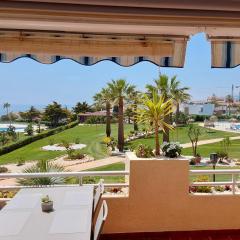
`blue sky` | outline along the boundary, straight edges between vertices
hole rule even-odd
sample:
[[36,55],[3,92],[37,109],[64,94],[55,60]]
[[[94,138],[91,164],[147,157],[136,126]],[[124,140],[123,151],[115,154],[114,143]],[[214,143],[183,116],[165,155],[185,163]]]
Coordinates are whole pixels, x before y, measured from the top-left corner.
[[[37,105],[44,105],[54,100],[67,105],[72,105],[79,101],[85,101],[92,102],[92,96],[108,82],[112,79],[125,78],[131,83],[136,85],[140,90],[144,89],[145,84],[150,83],[159,75],[159,68],[150,63],[141,63],[131,67],[122,67],[110,62],[102,62],[90,67],[86,67],[69,60],[64,60],[51,65],[46,65],[38,63],[30,59],[21,59],[9,64],[0,64],[1,79],[0,92],[0,106],[6,101],[12,104]],[[199,34],[192,37],[188,45],[185,66],[183,69],[169,68],[161,68],[161,72],[170,76],[177,75],[183,86],[188,86],[192,89],[190,92],[194,100],[201,100],[214,93],[221,96],[224,96],[231,93],[231,84],[240,85],[240,71],[239,67],[232,69],[211,69],[210,58],[210,45],[205,38],[205,34]],[[238,94],[236,90],[235,94]]]

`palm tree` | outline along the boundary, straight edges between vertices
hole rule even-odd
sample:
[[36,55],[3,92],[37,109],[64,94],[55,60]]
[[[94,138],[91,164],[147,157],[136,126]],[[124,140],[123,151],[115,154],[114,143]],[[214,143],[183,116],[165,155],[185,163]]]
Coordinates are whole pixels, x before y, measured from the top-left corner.
[[96,104],[100,104],[101,105],[105,104],[106,112],[106,136],[109,137],[111,136],[111,106],[112,96],[110,91],[109,88],[103,88],[102,90],[93,97]]
[[[28,167],[23,170],[23,173],[38,173],[57,172],[62,172],[66,171],[64,167],[58,164],[49,162],[49,161],[42,160],[32,166]],[[21,185],[28,186],[37,186],[46,185],[63,184],[65,183],[67,179],[64,177],[46,177],[42,178],[26,178],[18,179],[18,183]]]
[[3,108],[6,109],[6,114],[10,122],[10,126],[11,124],[11,120],[9,114],[9,109],[11,105],[9,105],[11,104],[7,102],[3,104]]
[[[186,91],[190,89],[186,87],[180,87],[180,81],[177,80],[177,76],[172,77],[169,81],[169,79],[167,75],[161,75],[159,78],[154,81],[156,85],[146,85],[147,93],[150,97],[154,91],[158,92],[156,93],[164,97],[165,101],[168,101],[168,99],[172,99],[174,104],[175,104],[177,109],[176,113],[178,119],[179,113],[179,106],[181,102],[187,101],[190,97],[190,96]],[[168,142],[169,142],[169,129],[165,127],[163,134],[163,141]],[[166,115],[164,121],[169,124],[171,123],[170,115]]]
[[132,91],[129,96],[130,104],[131,102],[131,107],[133,115],[133,121],[134,131],[138,131],[137,113],[137,109],[140,102],[141,96],[141,92],[140,92],[136,90],[134,91]]
[[135,86],[133,85],[128,84],[125,79],[120,79],[118,80],[112,80],[108,85],[110,92],[113,98],[113,102],[117,104],[118,106],[118,145],[119,151],[123,151],[124,145],[124,113],[123,115],[124,107],[124,100],[128,99],[130,94],[135,90]]
[[176,76],[175,76],[171,79],[170,88],[170,93],[171,97],[173,100],[176,107],[176,123],[178,123],[179,116],[180,112],[180,104],[185,102],[189,100],[190,100],[191,97],[189,93],[187,91],[190,89],[187,87],[180,87],[180,81],[176,80]]
[[156,157],[160,155],[159,131],[161,128],[164,132],[166,129],[172,129],[172,126],[166,122],[165,121],[165,117],[172,113],[172,101],[171,99],[165,100],[164,96],[163,95],[159,96],[159,94],[155,91],[153,91],[151,95],[151,96],[144,94],[140,108],[138,111],[138,120],[140,123],[149,124],[149,123],[153,125],[154,130],[155,134],[155,151]]

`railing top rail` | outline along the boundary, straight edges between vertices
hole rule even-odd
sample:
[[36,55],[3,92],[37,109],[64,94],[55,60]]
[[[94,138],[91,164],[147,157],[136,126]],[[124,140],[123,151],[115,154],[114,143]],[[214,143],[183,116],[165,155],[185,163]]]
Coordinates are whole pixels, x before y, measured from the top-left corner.
[[240,174],[240,169],[231,169],[227,170],[229,169],[225,170],[227,169],[222,170],[218,169],[219,170],[189,170],[190,175],[199,175],[201,174],[205,175],[214,174]]
[[86,171],[82,172],[56,172],[38,173],[4,173],[0,174],[0,179],[3,178],[35,178],[54,177],[75,177],[94,176],[124,176],[129,175],[129,171]]

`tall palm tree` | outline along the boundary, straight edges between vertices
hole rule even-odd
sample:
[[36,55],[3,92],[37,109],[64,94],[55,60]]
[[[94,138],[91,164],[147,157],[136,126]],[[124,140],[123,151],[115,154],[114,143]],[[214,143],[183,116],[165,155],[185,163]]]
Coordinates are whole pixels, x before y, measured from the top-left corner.
[[3,108],[6,109],[6,114],[10,122],[10,126],[11,124],[11,120],[9,114],[9,109],[11,105],[9,105],[11,104],[7,102],[3,104]]
[[141,94],[142,93],[136,90],[132,91],[129,95],[129,99],[133,115],[133,123],[134,131],[138,131],[137,113],[137,109],[139,104],[140,104]]
[[[186,91],[190,89],[186,87],[180,87],[180,81],[177,80],[177,76],[173,76],[170,80],[167,75],[161,75],[159,78],[154,81],[156,85],[146,85],[147,93],[150,97],[155,90],[158,94],[163,96],[166,102],[168,99],[172,99],[174,104],[176,105],[177,110],[176,114],[178,114],[177,119],[179,115],[179,107],[180,103],[185,101],[189,99],[191,97],[190,96]],[[163,134],[163,141],[169,142],[169,129],[165,127]],[[164,121],[169,124],[171,123],[170,115],[166,115]]]
[[174,104],[176,107],[176,123],[180,122],[179,121],[180,108],[180,104],[185,102],[189,100],[190,100],[191,96],[190,95],[187,91],[189,90],[189,87],[180,87],[180,81],[176,80],[176,76],[175,76],[171,79],[170,88],[170,95],[174,102]]
[[93,97],[96,104],[100,105],[104,105],[105,103],[106,113],[106,136],[109,137],[111,136],[111,106],[112,96],[110,91],[109,88],[102,88],[102,90]]
[[117,80],[112,80],[109,84],[108,82],[108,87],[112,96],[114,101],[112,101],[118,105],[118,145],[119,151],[123,151],[124,145],[124,100],[128,99],[130,94],[135,90],[135,86],[133,85],[128,84],[125,79],[121,79]]
[[142,102],[138,111],[138,118],[139,122],[141,122],[145,124],[152,124],[155,134],[155,151],[156,157],[160,155],[159,130],[159,129],[163,129],[164,132],[167,129],[172,129],[172,126],[166,122],[165,121],[167,115],[171,114],[172,110],[172,101],[171,99],[165,100],[164,96],[163,95],[159,95],[156,91],[153,91],[150,97],[148,94],[143,95],[143,97]]

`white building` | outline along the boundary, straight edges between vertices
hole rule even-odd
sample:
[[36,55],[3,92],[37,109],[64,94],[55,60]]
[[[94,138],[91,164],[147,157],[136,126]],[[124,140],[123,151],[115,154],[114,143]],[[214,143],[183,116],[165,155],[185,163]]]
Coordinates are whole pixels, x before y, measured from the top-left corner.
[[183,109],[184,113],[191,115],[201,115],[210,116],[214,114],[215,105],[211,103],[195,102],[191,102],[193,103],[184,104]]

